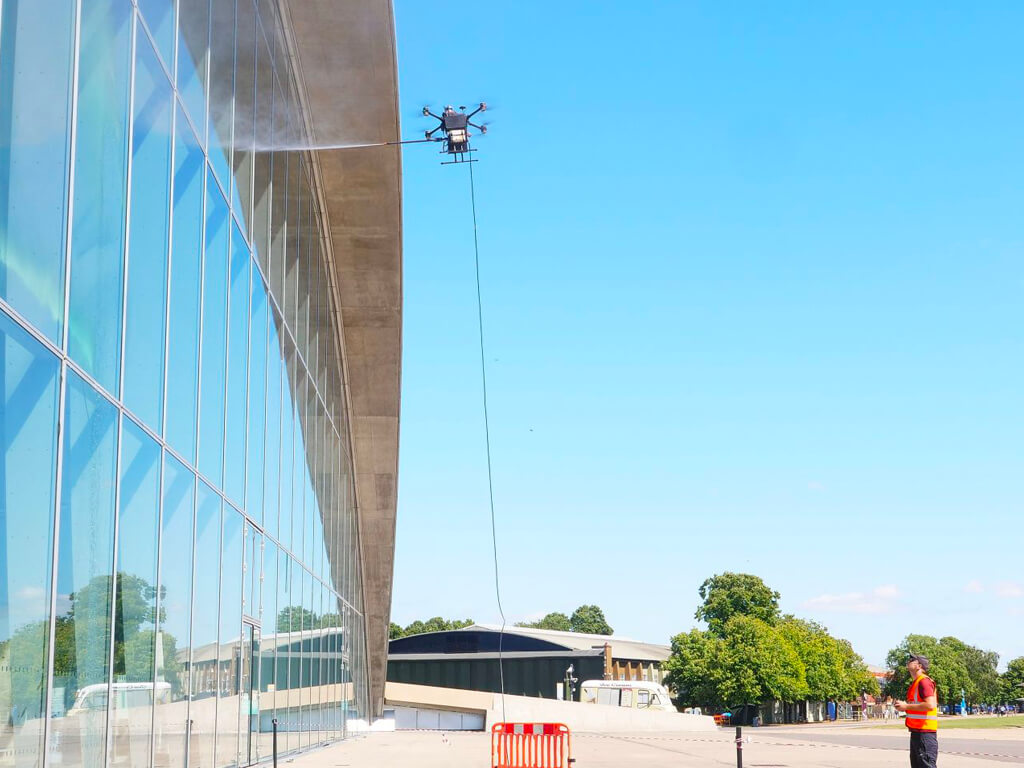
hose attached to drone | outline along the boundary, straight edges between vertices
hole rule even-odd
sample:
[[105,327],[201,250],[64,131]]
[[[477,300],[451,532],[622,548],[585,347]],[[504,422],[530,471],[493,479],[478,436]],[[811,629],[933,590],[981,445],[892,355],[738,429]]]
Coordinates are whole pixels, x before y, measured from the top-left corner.
[[473,172],[473,162],[468,162],[472,205],[476,284],[482,391],[482,396],[486,449],[487,469],[494,568],[494,583],[497,605],[502,622],[499,634],[498,651],[499,677],[502,711],[502,721],[506,722],[505,711],[505,691],[503,671],[503,637],[507,621],[502,607],[499,573],[499,566],[492,466],[488,405],[482,295],[480,273],[480,262],[475,194],[475,184]]

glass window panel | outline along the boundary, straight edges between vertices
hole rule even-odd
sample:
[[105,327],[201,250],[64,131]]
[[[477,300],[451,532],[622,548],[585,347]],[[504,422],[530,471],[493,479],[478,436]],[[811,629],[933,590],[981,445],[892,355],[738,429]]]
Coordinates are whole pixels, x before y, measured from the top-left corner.
[[219,487],[222,483],[223,457],[226,334],[227,312],[226,307],[229,231],[229,216],[226,202],[213,180],[213,175],[208,173],[206,196],[206,221],[203,294],[202,339],[200,376],[199,468],[204,475]]
[[[290,624],[290,595],[291,573],[287,554],[283,549],[279,551],[278,569],[276,629],[279,635],[277,665],[275,681],[277,690],[282,693],[288,691],[289,667],[289,657],[288,648]],[[287,694],[283,694],[277,701],[286,703],[278,706],[286,706]]]
[[174,39],[174,12],[175,0],[138,0],[138,5],[148,28],[155,42],[159,53],[168,71],[172,71],[173,63]]
[[220,637],[218,654],[219,674],[219,698],[217,717],[218,726],[216,751],[217,757],[216,765],[222,767],[237,764],[240,706],[240,688],[241,672],[239,665],[241,654],[240,642],[242,610],[242,570],[243,558],[242,543],[243,517],[229,505],[224,506],[224,526],[221,568]]
[[150,737],[154,696],[164,693],[164,686],[140,689],[139,684],[153,684],[156,658],[157,562],[160,486],[160,448],[134,423],[126,419],[123,425],[119,478],[119,500],[114,631],[114,662],[111,695],[113,702],[111,730],[111,762],[144,766],[150,762]]
[[171,87],[146,36],[139,34],[136,46],[134,117],[132,140],[132,178],[129,235],[125,338],[124,403],[145,423],[158,432],[162,423],[165,313],[169,235],[172,118],[173,106]]
[[196,452],[196,418],[198,391],[198,354],[203,227],[202,222],[203,204],[204,156],[190,127],[179,108],[176,126],[173,212],[173,250],[170,267],[167,391],[165,438],[169,444],[190,461],[194,463]]
[[55,357],[4,314],[0,313],[0,431],[0,616],[0,648],[6,648],[0,668],[0,711],[9,715],[0,718],[0,742],[16,756],[10,766],[37,765],[41,760],[47,659],[55,482],[59,367]]
[[293,515],[293,474],[294,410],[293,391],[294,349],[287,337],[282,335],[285,353],[282,369],[283,376],[282,381],[280,471],[280,510],[279,519],[280,541],[285,548],[293,551],[292,521]]
[[252,0],[237,0],[236,13],[235,88],[234,123],[234,152],[233,156],[234,186],[232,203],[236,218],[245,233],[250,234],[252,194],[254,134],[256,61],[256,42],[257,38],[256,15]]
[[279,518],[281,491],[280,481],[282,456],[281,439],[282,397],[282,374],[281,351],[279,336],[280,319],[278,313],[272,309],[269,321],[268,331],[266,415],[266,432],[264,466],[264,529],[272,537],[280,539]]
[[179,0],[179,12],[177,67],[176,82],[192,123],[197,128],[201,145],[206,144],[206,88],[209,54],[210,0]]
[[240,506],[244,500],[246,447],[247,375],[250,278],[251,257],[243,236],[237,226],[232,226],[232,238],[230,275],[228,356],[225,446],[225,493]]
[[211,4],[209,107],[209,157],[215,172],[224,190],[229,190],[231,182],[230,176],[234,91],[234,82],[235,0],[219,0]]
[[308,343],[309,304],[311,287],[311,274],[315,269],[315,263],[311,261],[313,240],[311,196],[304,185],[303,203],[300,213],[302,218],[299,244],[297,286],[296,325],[296,342],[301,355],[308,365],[309,352]]
[[[269,270],[268,277],[270,289],[280,309],[284,308],[284,285],[283,281],[286,246],[286,221],[287,213],[289,152],[277,150],[273,152],[271,172],[271,218]],[[273,120],[273,133],[272,146],[276,148],[286,146],[285,126],[287,125],[285,106],[279,83],[276,79],[274,83]]]
[[[261,722],[267,722],[276,716],[276,699],[277,695],[276,674],[276,660],[279,637],[277,626],[278,602],[278,590],[277,579],[279,556],[278,547],[271,541],[267,540],[265,544],[263,563],[264,572],[262,596],[263,610],[262,635],[260,653],[260,710]],[[261,727],[259,738],[261,755],[272,754],[272,735],[269,728]]]
[[124,237],[127,193],[128,122],[130,86],[132,9],[126,4],[90,3],[82,7],[75,174],[69,309],[68,354],[107,390],[117,394],[120,367]]
[[100,765],[104,763],[109,664],[115,486],[118,410],[77,375],[69,371],[67,375],[64,420],[62,481],[57,572],[57,614],[51,711],[55,714],[75,716],[53,717],[49,746],[51,759],[68,764]]
[[306,380],[300,364],[298,365],[294,415],[293,464],[292,529],[292,544],[293,552],[300,561],[306,564],[307,542],[305,516],[305,493],[308,474],[306,465],[305,446],[305,437],[303,433],[303,421],[306,399]]
[[288,218],[286,228],[285,279],[282,309],[286,323],[294,336],[296,332],[297,298],[300,271],[299,254],[301,238],[304,234],[305,223],[302,219],[305,201],[304,189],[302,183],[304,176],[304,164],[298,152],[290,154],[288,170]]
[[189,708],[189,718],[192,722],[189,741],[189,764],[201,766],[213,766],[216,728],[217,724],[219,593],[215,586],[220,583],[221,533],[221,498],[204,483],[199,483],[196,510],[195,539],[195,588],[192,615],[192,630],[190,678],[192,698]]
[[245,556],[245,569],[243,587],[243,614],[258,620],[260,619],[261,599],[261,589],[263,538],[257,529],[247,523],[244,536]]
[[56,344],[60,344],[63,318],[66,212],[71,71],[74,30],[74,4],[63,0],[7,0],[0,5],[0,119],[0,295]]
[[247,468],[246,511],[249,516],[263,524],[264,516],[264,449],[266,412],[267,324],[268,320],[266,290],[254,262],[251,266],[251,313],[249,363]]
[[191,605],[192,593],[195,478],[191,472],[167,453],[164,460],[163,505],[161,532],[161,551],[159,631],[163,654],[157,658],[156,682],[157,686],[154,724],[155,738],[155,767],[160,768],[179,768],[185,764],[189,687]]
[[254,192],[252,238],[253,246],[262,271],[269,277],[269,236],[271,201],[271,186],[273,137],[272,133],[274,73],[269,49],[262,30],[258,27],[256,53],[256,101],[254,135]]

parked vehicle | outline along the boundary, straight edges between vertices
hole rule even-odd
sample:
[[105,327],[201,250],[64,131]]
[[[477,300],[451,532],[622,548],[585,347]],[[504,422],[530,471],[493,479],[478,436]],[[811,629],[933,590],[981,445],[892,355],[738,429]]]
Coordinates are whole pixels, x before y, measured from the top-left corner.
[[652,682],[638,681],[589,680],[582,682],[581,689],[581,702],[653,711],[677,712],[671,701],[669,691],[662,685]]

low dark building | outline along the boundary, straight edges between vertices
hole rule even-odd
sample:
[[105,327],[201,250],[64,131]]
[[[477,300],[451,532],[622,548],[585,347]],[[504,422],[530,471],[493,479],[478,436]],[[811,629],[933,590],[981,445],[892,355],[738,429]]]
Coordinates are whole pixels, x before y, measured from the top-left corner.
[[662,681],[661,663],[669,657],[669,646],[643,643],[607,636],[506,626],[504,632],[492,625],[473,625],[464,629],[415,635],[391,641],[389,647],[387,681],[492,692],[501,691],[503,678],[505,693],[546,698],[557,698],[570,666],[577,681],[604,679]]

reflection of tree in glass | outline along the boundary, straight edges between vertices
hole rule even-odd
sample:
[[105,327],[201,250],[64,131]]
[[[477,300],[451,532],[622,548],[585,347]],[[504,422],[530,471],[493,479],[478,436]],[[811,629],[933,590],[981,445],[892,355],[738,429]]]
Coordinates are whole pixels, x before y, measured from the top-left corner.
[[[80,590],[69,595],[70,605],[66,613],[56,618],[54,649],[54,676],[65,681],[66,697],[65,706],[70,706],[80,683],[85,684],[105,681],[108,660],[110,576],[97,576]],[[114,632],[114,678],[130,682],[147,682],[153,680],[156,589],[144,579],[132,574],[119,573],[116,586],[117,620]],[[31,658],[42,653],[40,638],[46,638],[46,623],[41,621],[21,627],[10,640],[10,652],[14,658]],[[182,665],[176,655],[176,638],[165,631],[162,635],[163,664],[158,677],[177,686]],[[30,666],[22,665],[12,671],[12,688],[16,691],[38,696],[40,685],[39,675]]]
[[315,613],[299,605],[285,607],[279,612],[277,622],[277,631],[282,632],[295,632],[312,629],[320,624],[314,624],[320,620]]

